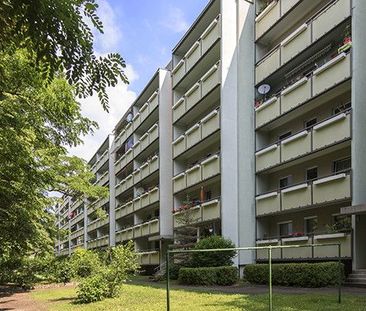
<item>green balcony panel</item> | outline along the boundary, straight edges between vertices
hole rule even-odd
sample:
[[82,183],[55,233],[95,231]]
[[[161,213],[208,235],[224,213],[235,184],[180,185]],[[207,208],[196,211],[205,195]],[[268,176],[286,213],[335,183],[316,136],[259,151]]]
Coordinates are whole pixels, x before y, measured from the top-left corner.
[[175,122],[183,116],[186,112],[186,104],[185,99],[186,98],[182,97],[174,104],[172,108],[173,112],[173,122]]
[[[352,239],[350,234],[342,233],[330,233],[332,234],[316,235],[314,237],[314,244],[322,244],[341,243],[341,258],[351,258],[352,254]],[[338,248],[335,244],[334,246],[330,246],[314,247],[314,258],[338,258]]]
[[217,175],[220,174],[220,159],[219,155],[214,155],[205,160],[201,163],[202,171],[202,179],[205,180]]
[[140,209],[141,209],[141,199],[140,197],[136,197],[135,199],[134,197],[133,204],[133,210],[136,211]]
[[327,8],[327,9],[315,18],[313,22],[313,41],[317,40],[328,32],[337,25],[350,16],[351,12],[351,4],[350,0],[338,0]]
[[311,137],[311,131],[310,133],[306,130],[289,137],[281,142],[281,162],[289,161],[290,160],[309,153],[312,151],[311,142],[312,144]]
[[132,149],[133,149],[133,157],[137,157],[140,154],[141,150],[141,145],[140,141],[137,141],[134,145]]
[[219,84],[221,79],[220,76],[220,67],[219,63],[210,68],[210,69],[201,79],[202,97],[206,96],[207,94]]
[[262,35],[278,21],[280,17],[281,12],[280,11],[280,1],[274,0],[256,17],[255,21],[256,25],[256,39],[257,39]]
[[186,182],[186,175],[184,172],[178,175],[173,178],[173,189],[174,193],[175,193],[184,189],[187,187]]
[[202,178],[201,169],[201,165],[198,164],[187,170],[186,169],[187,187],[189,187],[198,183],[201,182]]
[[136,129],[140,126],[141,122],[141,117],[139,113],[136,113],[133,118],[133,128]]
[[281,63],[280,58],[280,48],[278,48],[272,52],[262,60],[259,63],[256,67],[256,84],[260,82],[266,78],[280,67]]
[[144,236],[148,235],[150,234],[149,223],[145,223],[141,225],[141,235]]
[[272,192],[267,194],[261,195],[256,197],[256,215],[259,216],[273,213],[281,211],[280,210],[280,199],[281,201],[280,194],[277,192]]
[[186,65],[186,72],[188,72],[197,62],[200,59],[201,55],[201,46],[200,41],[196,41],[192,46],[187,52],[184,57]]
[[206,221],[220,218],[221,213],[220,212],[220,201],[218,200],[213,200],[211,201],[205,202],[201,204],[202,214],[202,221]]
[[201,98],[201,86],[199,82],[198,82],[192,86],[185,94],[186,107],[186,111],[188,111],[198,103]]
[[149,232],[150,234],[154,234],[159,233],[159,221],[157,218],[156,220],[150,221],[149,224]]
[[[201,222],[202,218],[201,211],[201,206],[199,205],[186,210],[185,210],[174,213],[173,218],[174,224],[174,228],[178,228],[187,225],[185,222],[185,219],[189,219],[191,223],[196,223]],[[184,213],[189,213],[189,215],[184,215]]]
[[274,119],[280,115],[280,98],[274,97],[273,97],[263,103],[258,107],[255,108],[256,120],[256,128],[257,128],[265,124]]
[[186,70],[185,69],[185,63],[184,59],[181,59],[173,69],[172,72],[172,78],[173,86],[174,86],[182,79],[185,74]]
[[141,237],[142,233],[142,226],[140,225],[136,225],[138,226],[134,226],[133,229],[134,238],[136,238]]
[[298,185],[284,189],[281,191],[282,201],[282,210],[287,210],[302,207],[310,206],[312,203],[312,196],[311,186],[306,183],[305,183]]
[[314,126],[313,137],[313,146],[314,150],[320,149],[325,147],[344,140],[351,137],[351,115],[346,113],[341,113],[332,118],[325,121]]
[[220,129],[220,115],[219,110],[214,110],[201,120],[201,130],[202,138],[203,140],[206,136],[207,137],[219,129]]
[[186,148],[188,149],[198,143],[201,139],[201,127],[200,123],[197,123],[185,132],[186,142]]
[[185,135],[181,135],[172,143],[173,147],[173,157],[176,157],[182,153],[186,150],[186,139]]
[[131,147],[130,149],[126,151],[125,155],[126,159],[126,163],[130,163],[133,159],[133,150]]
[[285,15],[288,11],[292,9],[295,5],[301,1],[303,0],[281,0],[281,16]]
[[329,89],[339,83],[343,81],[351,76],[351,54],[341,53],[317,69],[313,73],[313,96],[317,95]]
[[319,179],[313,182],[313,204],[317,204],[321,203],[332,202],[338,200],[342,200],[351,198],[351,176],[344,173],[339,174],[328,177]]
[[202,34],[200,38],[201,39],[202,47],[202,55],[206,53],[217,39],[220,37],[221,29],[220,21],[220,17],[217,17],[207,28]]
[[305,102],[311,98],[311,82],[306,76],[298,81],[281,92],[281,112],[284,113],[296,107]]
[[[284,248],[282,251],[282,258],[285,259],[301,259],[312,258],[312,247],[302,247],[298,248]],[[282,241],[282,245],[287,246],[295,245],[299,245],[303,246],[312,244],[311,243],[311,241],[308,236],[305,236],[301,237],[297,237],[283,238]]]
[[280,163],[280,147],[276,144],[275,144],[268,147],[257,152],[256,153],[256,171],[260,171],[267,168],[271,167]]
[[126,134],[126,136],[127,138],[131,136],[133,132],[133,126],[132,122],[130,123],[128,123],[125,128]]
[[149,106],[149,108],[150,112],[154,111],[159,104],[159,92],[157,91],[155,91],[148,100]]

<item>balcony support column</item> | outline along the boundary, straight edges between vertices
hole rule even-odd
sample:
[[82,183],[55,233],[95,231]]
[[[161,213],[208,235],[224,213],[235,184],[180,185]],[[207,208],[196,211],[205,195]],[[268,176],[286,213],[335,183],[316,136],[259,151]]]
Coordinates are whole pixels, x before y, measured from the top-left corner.
[[[364,136],[366,132],[366,111],[364,86],[366,82],[366,55],[365,51],[366,45],[366,33],[364,30],[366,26],[366,1],[362,0],[353,0],[352,37],[353,44],[352,51],[353,56],[352,65],[352,104],[353,110],[352,135],[352,158],[353,178],[352,205],[366,204],[366,164],[364,157],[366,150],[366,145],[364,140]],[[366,251],[364,247],[366,240],[366,216],[353,216],[354,243],[353,244],[353,269],[366,268]]]
[[109,177],[109,246],[115,246],[116,242],[116,232],[115,211],[116,207],[115,188],[115,161],[116,153],[112,152],[114,145],[113,143],[115,138],[113,134],[110,134],[109,137],[109,173],[108,171]]

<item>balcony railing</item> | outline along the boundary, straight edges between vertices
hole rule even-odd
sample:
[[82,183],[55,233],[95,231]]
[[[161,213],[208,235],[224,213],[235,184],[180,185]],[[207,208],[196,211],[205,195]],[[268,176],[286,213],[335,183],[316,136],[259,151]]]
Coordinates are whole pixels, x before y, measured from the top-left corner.
[[151,158],[151,159],[144,163],[139,168],[135,170],[129,175],[115,186],[115,195],[117,196],[121,194],[129,189],[135,185],[139,183],[147,177],[154,173],[158,171],[159,167],[159,157],[156,155]]
[[206,72],[206,74],[202,76],[200,80],[193,85],[172,107],[173,111],[173,123],[179,119],[194,107],[209,93],[221,82],[220,71],[220,61]]
[[172,144],[173,146],[173,156],[176,157],[178,156],[195,145],[220,129],[220,110],[216,109],[203,118],[202,120],[189,129],[182,135],[177,138]]
[[84,235],[84,228],[81,228],[75,231],[70,234],[70,239],[72,240],[79,237]]
[[[307,236],[303,236],[271,239],[267,240],[257,240],[257,246],[265,246],[296,245],[309,245],[309,247],[294,248],[274,249],[272,251],[272,258],[275,260],[287,260],[302,259],[306,260],[311,259],[327,259],[325,258],[333,259],[338,258],[338,248],[336,245],[328,246],[322,246],[312,247],[311,244],[325,244],[340,243],[341,247],[341,258],[351,258],[352,254],[351,252],[352,246],[352,235],[349,233],[328,233],[326,234],[322,234]],[[256,250],[257,260],[268,260],[268,250]]]
[[89,215],[97,209],[102,207],[106,204],[109,203],[109,197],[105,197],[107,198],[103,198],[99,199],[91,204],[87,209],[87,214]]
[[200,37],[192,46],[174,68],[172,71],[173,87],[177,85],[182,79],[195,65],[202,57],[220,37],[221,33],[220,16],[217,16],[213,21],[202,34]]
[[174,194],[187,188],[193,186],[210,178],[220,174],[220,158],[219,154],[215,154],[201,162],[202,163],[197,164],[183,172],[173,177],[173,188]]
[[341,53],[323,65],[312,73],[293,84],[272,97],[259,106],[255,108],[256,116],[256,128],[264,125],[275,119],[281,115],[299,106],[314,97],[324,92],[351,77],[351,53]]
[[193,223],[197,224],[197,223],[209,221],[221,218],[221,204],[220,199],[208,200],[210,201],[203,202],[195,206],[188,209],[184,209],[176,211],[173,215],[174,224],[174,228],[181,227],[187,225],[182,219],[184,213],[190,213],[189,218]]
[[159,251],[153,251],[149,252],[140,252],[138,253],[139,257],[138,261],[140,265],[159,265],[160,261],[160,255]]
[[126,216],[131,214],[134,212],[156,203],[159,202],[159,188],[156,187],[149,191],[141,195],[121,206],[116,208],[115,215],[116,219],[119,219]]
[[110,236],[107,235],[103,236],[93,240],[89,240],[87,243],[87,247],[88,249],[101,247],[110,245],[109,244],[109,237]]
[[94,164],[91,168],[91,169],[93,172],[97,172],[106,162],[109,158],[109,153],[108,149],[106,150],[105,150],[103,154],[99,156],[95,163]]
[[[296,29],[277,46],[270,51],[256,66],[256,84],[263,80],[300,53],[346,19],[351,16],[351,7],[350,0],[338,0],[323,9],[314,17]],[[274,14],[266,14],[265,16],[273,21],[276,21],[274,17],[275,15],[279,18],[279,1],[270,11]],[[288,2],[290,0],[284,0],[282,3]],[[264,22],[267,19],[263,18]]]
[[158,234],[160,231],[160,227],[159,219],[153,219],[153,220],[132,226],[128,228],[116,232],[116,242],[121,242],[131,240],[142,237],[146,237],[146,236]]
[[106,225],[109,223],[109,217],[104,218],[106,219],[97,219],[91,222],[87,225],[87,231],[90,232],[96,229]]
[[348,200],[351,198],[351,175],[349,171],[344,172],[339,172],[329,176],[324,177],[311,181],[301,183],[260,195],[256,197],[256,216],[263,216],[293,209],[308,207],[315,205],[339,201]]
[[256,171],[258,172],[281,164],[294,159],[311,153],[351,138],[351,129],[352,125],[351,118],[351,111],[348,110],[320,122],[311,127],[301,131],[283,140],[279,141],[256,152]]
[[148,100],[139,110],[134,116],[132,122],[128,123],[115,139],[115,146],[118,147],[122,145],[132,134],[134,131],[138,129],[138,128],[159,105],[159,92],[157,89],[151,96]]

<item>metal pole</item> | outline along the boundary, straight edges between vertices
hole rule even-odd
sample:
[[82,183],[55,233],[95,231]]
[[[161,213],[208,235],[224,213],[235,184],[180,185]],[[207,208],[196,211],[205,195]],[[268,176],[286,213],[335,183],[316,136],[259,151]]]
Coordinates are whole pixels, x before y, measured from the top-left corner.
[[272,311],[273,309],[272,285],[272,249],[270,245],[268,249],[269,267],[269,311]]
[[341,244],[338,244],[338,258],[339,272],[338,289],[338,302],[340,305],[341,301],[341,288],[342,278],[342,274],[341,257]]
[[169,264],[169,250],[167,250],[166,255],[166,289],[167,301],[166,310],[169,311],[170,311],[170,276],[169,269],[170,271]]

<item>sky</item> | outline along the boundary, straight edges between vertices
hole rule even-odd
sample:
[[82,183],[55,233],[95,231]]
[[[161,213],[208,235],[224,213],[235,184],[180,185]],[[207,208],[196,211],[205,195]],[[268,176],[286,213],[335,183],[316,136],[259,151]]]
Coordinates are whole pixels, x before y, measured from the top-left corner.
[[127,65],[125,71],[130,83],[126,85],[120,82],[116,87],[108,89],[108,93],[110,100],[110,109],[109,114],[103,110],[96,96],[91,97],[80,101],[83,114],[93,120],[98,122],[99,128],[93,135],[89,135],[83,138],[84,144],[69,150],[70,154],[81,157],[88,161],[111,132],[116,124],[148,82],[159,67],[165,67],[171,59],[171,51],[210,0],[96,0],[99,5],[98,14],[104,25],[104,34],[95,33],[95,43],[94,47],[96,55],[104,55],[111,52],[119,52],[125,60]]

